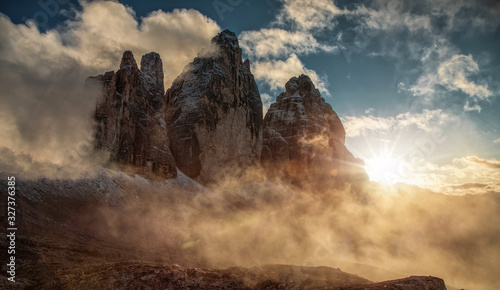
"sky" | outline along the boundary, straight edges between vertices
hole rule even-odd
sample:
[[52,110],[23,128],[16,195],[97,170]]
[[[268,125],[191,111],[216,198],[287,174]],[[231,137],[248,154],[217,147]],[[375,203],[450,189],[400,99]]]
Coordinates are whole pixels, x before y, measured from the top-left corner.
[[302,73],[309,75],[323,96],[340,117],[346,130],[346,146],[355,156],[364,159],[370,179],[386,183],[404,182],[451,194],[473,194],[500,191],[500,17],[500,1],[465,0],[417,1],[390,0],[378,1],[286,0],[143,1],[133,0],[119,1],[21,0],[16,2],[4,1],[0,4],[0,96],[2,103],[0,110],[0,165],[11,170],[42,161],[63,162],[70,152],[81,151],[89,144],[89,125],[85,122],[95,105],[95,100],[89,99],[80,91],[86,77],[117,69],[123,50],[132,50],[136,58],[150,51],[157,51],[163,58],[166,88],[213,36],[223,29],[230,29],[238,35],[244,58],[249,58],[265,107],[269,106],[282,91],[287,80]]

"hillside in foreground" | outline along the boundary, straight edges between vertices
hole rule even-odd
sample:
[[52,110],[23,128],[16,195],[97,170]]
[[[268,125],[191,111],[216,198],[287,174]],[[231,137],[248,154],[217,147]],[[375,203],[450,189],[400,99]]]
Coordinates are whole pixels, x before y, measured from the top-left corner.
[[[283,196],[276,195],[254,198],[255,204],[247,203],[244,196],[222,196],[218,189],[204,187],[180,173],[177,178],[166,182],[152,182],[137,176],[131,177],[123,173],[104,170],[98,175],[88,179],[72,180],[55,180],[41,179],[34,181],[23,180],[19,183],[18,230],[16,259],[18,260],[16,284],[9,283],[3,273],[1,285],[21,289],[187,289],[398,289],[404,285],[405,289],[446,289],[441,279],[426,276],[376,283],[333,266],[338,254],[330,255],[330,268],[316,260],[317,245],[306,236],[294,236],[289,230],[297,225],[288,219],[272,218],[266,222],[257,218],[283,214],[288,215],[299,209],[280,210],[284,204],[290,205]],[[401,278],[406,276],[365,265],[357,265],[374,280],[383,277]],[[302,260],[305,266],[291,266]],[[3,238],[1,247],[7,247],[7,241]],[[192,196],[182,195],[187,189]],[[355,269],[356,265],[352,262],[348,267]],[[312,212],[300,214],[299,219]],[[257,181],[253,186],[264,185]]]

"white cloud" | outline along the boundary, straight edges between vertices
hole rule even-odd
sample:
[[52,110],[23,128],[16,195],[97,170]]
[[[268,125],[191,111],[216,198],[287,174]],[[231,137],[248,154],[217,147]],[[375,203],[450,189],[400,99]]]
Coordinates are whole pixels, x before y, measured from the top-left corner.
[[451,90],[460,90],[472,97],[476,97],[480,100],[485,100],[492,96],[492,92],[488,90],[487,86],[479,85],[469,80],[469,76],[479,73],[479,66],[474,60],[471,55],[453,55],[450,59],[440,64],[438,70],[439,82]]
[[481,112],[481,107],[480,105],[476,103],[477,104],[470,104],[472,103],[468,100],[467,99],[464,105],[463,110],[466,112],[474,111]]
[[481,158],[475,155],[471,155],[473,156],[469,156],[454,160],[454,162],[459,163],[465,163],[469,165],[471,164],[480,167],[491,169],[500,169],[500,161],[499,161],[495,159],[487,159]]
[[373,108],[369,108],[365,110],[365,114],[370,115],[372,115],[375,111],[375,109]]
[[272,90],[277,90],[283,88],[288,80],[292,77],[302,74],[308,75],[320,92],[328,95],[329,93],[325,86],[327,86],[326,81],[319,77],[315,71],[306,68],[299,58],[294,53],[286,61],[278,60],[273,60],[257,62],[253,63],[252,71],[256,79],[266,82],[270,86]]
[[425,73],[417,79],[416,83],[409,88],[408,91],[412,92],[414,96],[418,96],[423,97],[425,102],[428,103],[432,100],[436,91],[435,87],[438,83],[438,76],[434,73]]
[[442,192],[448,194],[458,195],[473,194],[473,195],[484,194],[492,192],[500,193],[500,183],[494,182],[489,182],[479,183],[452,184],[440,187]]
[[109,63],[109,53],[116,51],[118,57],[126,49],[132,50],[138,58],[151,50],[158,52],[163,59],[166,85],[168,86],[181,71],[185,65],[195,57],[200,49],[207,44],[213,36],[220,31],[220,27],[212,20],[195,10],[188,10],[184,9],[167,12],[157,10],[142,18],[139,23],[135,18],[132,10],[119,3],[108,1],[104,2],[93,2],[86,5],[75,30],[71,31],[69,38],[76,39],[78,43],[76,57],[86,57],[84,62],[114,68],[117,62]]
[[468,194],[482,194],[490,192],[500,192],[500,183],[498,183],[500,176],[500,161],[493,159],[485,159],[474,155],[453,159],[450,163],[441,164],[425,161],[418,163],[405,164],[404,168],[407,169],[403,173],[405,182],[449,194],[459,195]]
[[361,16],[364,23],[369,29],[380,30],[399,30],[406,29],[412,32],[415,32],[420,30],[427,31],[431,29],[430,18],[428,15],[423,15],[411,14],[404,10],[404,2],[397,0],[391,1],[373,1],[370,8],[363,5],[359,6],[348,14],[355,16]]
[[247,55],[256,58],[271,58],[288,56],[292,53],[301,54],[307,54],[322,51],[332,52],[338,49],[337,47],[318,43],[313,35],[305,32],[297,31],[292,32],[278,28],[273,28],[271,29],[262,29],[258,31],[248,31],[240,33],[240,43]]
[[269,108],[273,100],[273,99],[269,94],[263,93],[261,94],[260,95],[262,100],[263,108],[263,114],[265,117],[265,115]]
[[343,13],[344,12],[334,4],[332,0],[284,0],[283,8],[277,17],[277,24],[286,25],[291,22],[298,30],[305,31],[309,31],[315,29],[321,29],[330,28],[333,26],[332,22],[336,15]]
[[302,74],[307,74],[322,93],[329,95],[326,79],[320,78],[314,70],[305,68],[297,55],[306,55],[312,53],[322,52],[335,53],[339,51],[339,47],[333,43],[320,43],[316,37],[316,33],[328,28],[334,28],[334,18],[343,13],[331,0],[283,0],[283,6],[276,17],[270,28],[263,28],[257,31],[250,31],[242,32],[240,36],[240,43],[253,62],[253,71],[256,78],[270,85],[272,90],[282,89],[289,78]]
[[63,27],[42,32],[38,30],[33,21],[20,25],[13,24],[5,15],[0,14],[0,88],[2,92],[2,106],[0,106],[0,130],[4,136],[9,131],[9,136],[0,139],[0,146],[12,149],[14,153],[23,151],[37,160],[63,161],[66,148],[72,148],[88,137],[86,133],[91,129],[90,116],[96,102],[81,90],[87,76],[118,69],[123,50],[132,50],[138,63],[142,55],[151,51],[157,51],[163,59],[166,87],[198,53],[220,29],[215,22],[195,10],[176,10],[167,13],[159,10],[137,20],[134,11],[119,3],[110,1],[95,1],[82,3],[82,11],[75,11],[76,17],[64,23]]
[[[68,22],[65,30],[50,30],[46,33],[40,33],[31,21],[28,26],[12,24],[4,15],[1,20],[2,30],[7,32],[11,44],[16,55],[14,59],[4,58],[11,62],[15,62],[35,68],[42,69],[41,63],[58,66],[62,64],[54,61],[63,55],[72,59],[81,65],[98,71],[114,69],[119,65],[120,57],[124,50],[132,50],[137,58],[150,51],[156,51],[161,55],[164,65],[166,83],[169,84],[182,70],[184,66],[196,56],[198,52],[221,29],[215,22],[195,10],[176,10],[167,13],[160,10],[153,12],[142,18],[140,22],[136,20],[134,11],[120,3],[109,1],[97,1],[83,4],[83,11],[77,13],[76,20]],[[47,71],[52,72],[51,66]]]
[[478,65],[471,55],[454,54],[450,57],[440,62],[438,66],[433,62],[426,65],[426,72],[418,78],[415,84],[408,89],[416,96],[423,97],[425,102],[429,104],[437,97],[437,86],[441,85],[449,91],[461,91],[467,95],[463,109],[466,111],[481,111],[480,101],[488,101],[493,96],[493,92],[489,90],[487,85],[478,84],[470,79],[470,78],[479,74],[480,70]]
[[[461,55],[460,50],[452,40],[453,35],[459,31],[462,37],[470,37],[486,31],[493,32],[500,24],[498,16],[500,9],[500,3],[456,0],[410,2],[399,0],[386,1],[382,0],[375,0],[365,4],[359,5],[345,14],[350,18],[361,24],[356,28],[358,40],[365,41],[354,45],[358,50],[366,49],[368,42],[372,42],[375,51],[370,51],[370,55],[394,58],[398,69],[409,78],[408,85],[408,91],[419,97],[414,104],[418,104],[426,106],[434,106],[444,99],[452,99],[454,91],[462,91],[470,97],[465,101],[464,110],[481,110],[480,101],[488,100],[493,94],[485,83],[473,79],[480,73],[476,63],[472,56]],[[444,85],[446,90],[439,86]],[[439,22],[433,21],[440,18]],[[462,99],[458,102],[463,104]]]
[[500,144],[500,138],[496,139],[492,142],[495,144]]
[[391,132],[412,127],[419,129],[426,132],[429,132],[436,128],[437,125],[441,125],[452,120],[451,116],[441,110],[429,110],[425,109],[420,113],[401,113],[394,117],[377,117],[369,115],[359,117],[355,116],[347,116],[341,118],[346,131],[346,136],[349,137],[364,136],[370,134],[376,134],[382,132]]

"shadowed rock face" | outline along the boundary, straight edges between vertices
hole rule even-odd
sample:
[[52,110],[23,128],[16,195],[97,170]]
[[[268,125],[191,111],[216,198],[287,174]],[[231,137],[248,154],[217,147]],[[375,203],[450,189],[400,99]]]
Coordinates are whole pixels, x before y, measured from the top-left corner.
[[190,177],[205,182],[213,181],[222,170],[234,165],[240,168],[247,164],[251,164],[259,160],[262,143],[262,104],[259,92],[253,76],[250,71],[249,61],[242,62],[242,52],[235,34],[225,29],[211,40],[214,52],[195,58],[176,79],[166,93],[167,106],[164,114],[167,125],[171,151],[180,170]]
[[131,51],[125,51],[123,55],[119,70],[115,73],[113,71],[94,77],[87,78],[87,85],[97,85],[100,89],[100,95],[97,103],[95,115],[96,125],[94,147],[98,150],[104,150],[110,152],[110,161],[132,166],[146,172],[150,172],[166,178],[174,178],[177,173],[174,159],[169,149],[169,142],[164,121],[161,114],[164,103],[163,94],[164,90],[162,61],[157,53],[152,52],[143,56],[141,62],[141,71],[138,67]]
[[308,76],[292,77],[286,84],[286,90],[277,97],[276,102],[271,105],[264,119],[264,135],[262,157],[262,163],[277,175],[284,175],[295,182],[323,180],[332,176],[343,177],[350,175],[362,174],[362,161],[355,158],[347,149],[344,144],[345,140],[345,131],[339,118],[332,108],[321,96]]

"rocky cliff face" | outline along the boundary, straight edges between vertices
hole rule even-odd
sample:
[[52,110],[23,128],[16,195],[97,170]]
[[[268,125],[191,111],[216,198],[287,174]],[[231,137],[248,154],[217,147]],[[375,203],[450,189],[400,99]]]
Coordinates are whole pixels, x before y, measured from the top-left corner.
[[190,177],[203,182],[213,181],[227,170],[244,168],[261,160],[263,164],[275,174],[286,177],[295,182],[324,180],[336,175],[336,180],[363,174],[362,162],[356,159],[344,146],[345,132],[340,120],[329,104],[322,98],[309,77],[302,75],[287,82],[286,89],[271,106],[263,120],[261,98],[248,61],[242,62],[242,51],[235,34],[225,29],[211,40],[211,47],[194,59],[174,81],[164,96],[162,61],[157,53],[144,54],[139,69],[130,50],[124,53],[119,70],[88,79],[99,84],[101,95],[96,108],[96,129],[95,148],[110,151],[112,161],[141,168],[167,178],[176,176],[176,167]]
[[264,133],[262,157],[263,164],[277,175],[283,175],[295,182],[324,180],[334,176],[342,178],[349,175],[362,174],[362,161],[355,158],[347,149],[344,144],[345,140],[345,131],[339,118],[330,105],[326,103],[308,76],[303,75],[290,79],[286,84],[286,90],[277,97],[276,102],[271,105],[264,119]]
[[167,90],[166,97],[167,106],[164,114],[167,125],[171,151],[180,170],[190,177],[203,181],[209,181],[214,180],[221,169],[228,168],[233,164],[239,167],[259,160],[262,146],[262,104],[259,92],[250,68],[248,60],[242,62],[242,52],[235,34],[226,29],[213,38],[211,43],[215,51],[207,55],[197,57],[185,68],[183,73],[173,82],[171,88]]
[[141,62],[141,70],[138,67],[131,51],[125,51],[123,55],[119,70],[115,73],[113,71],[94,77],[87,78],[87,85],[97,85],[100,90],[95,113],[96,125],[94,147],[98,150],[104,150],[110,152],[110,161],[125,165],[129,165],[144,171],[153,173],[166,178],[172,178],[176,176],[177,172],[174,159],[169,149],[169,142],[166,130],[166,126],[161,114],[165,102],[163,96],[164,89],[162,61],[157,53],[152,52],[143,56]]

